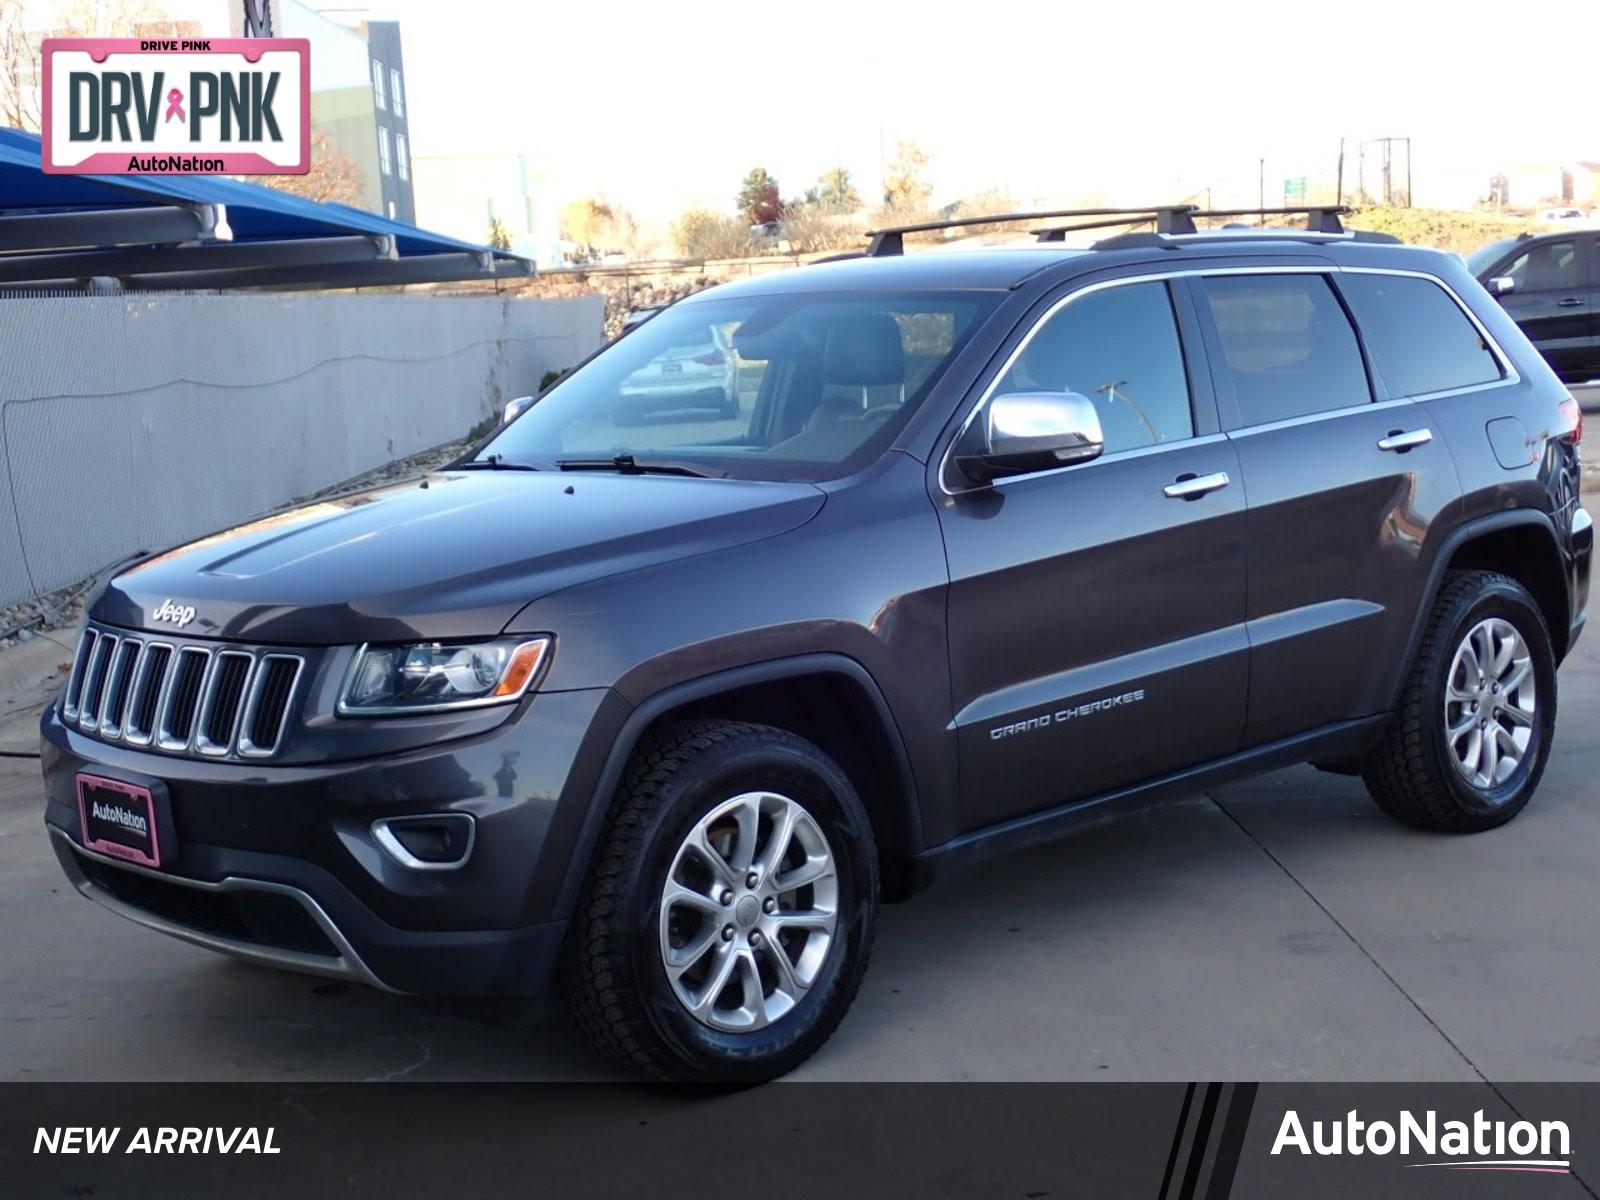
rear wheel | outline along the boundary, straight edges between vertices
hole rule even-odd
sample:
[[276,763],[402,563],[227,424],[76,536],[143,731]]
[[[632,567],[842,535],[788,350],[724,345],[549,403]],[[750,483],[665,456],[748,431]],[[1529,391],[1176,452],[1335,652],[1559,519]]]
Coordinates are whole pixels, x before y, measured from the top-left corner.
[[876,927],[878,879],[871,824],[846,775],[815,745],[775,728],[725,721],[693,721],[671,727],[640,747],[613,805],[600,854],[570,931],[561,982],[576,1023],[600,1050],[628,1065],[662,1078],[756,1082],[784,1074],[813,1053],[837,1026],[859,987]]
[[1552,741],[1556,706],[1555,657],[1542,612],[1528,591],[1510,577],[1486,571],[1450,572],[1438,596],[1394,724],[1363,763],[1363,778],[1378,805],[1398,820],[1421,829],[1472,833],[1505,824],[1526,806],[1542,774]]

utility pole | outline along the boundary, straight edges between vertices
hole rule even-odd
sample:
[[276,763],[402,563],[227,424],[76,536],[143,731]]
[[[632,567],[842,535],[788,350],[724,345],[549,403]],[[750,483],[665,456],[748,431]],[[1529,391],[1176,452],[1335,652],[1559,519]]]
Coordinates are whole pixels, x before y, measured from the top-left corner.
[[1264,201],[1264,172],[1265,160],[1263,156],[1259,161],[1258,196],[1258,208],[1263,209],[1266,207]]
[[1411,207],[1413,203],[1412,188],[1412,160],[1411,139],[1408,135],[1404,140],[1406,156],[1406,207]]
[[1336,204],[1342,206],[1342,186],[1345,155],[1345,138],[1341,136],[1337,163],[1336,186]]

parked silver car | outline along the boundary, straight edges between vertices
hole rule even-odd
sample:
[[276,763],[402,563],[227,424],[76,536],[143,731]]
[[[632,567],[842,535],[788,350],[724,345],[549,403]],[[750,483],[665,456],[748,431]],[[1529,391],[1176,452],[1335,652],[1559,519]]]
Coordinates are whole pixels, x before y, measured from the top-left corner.
[[732,418],[739,414],[738,365],[736,356],[726,334],[716,326],[697,326],[689,336],[674,341],[624,380],[613,403],[615,423],[634,423],[651,414],[696,409],[714,409],[721,417]]

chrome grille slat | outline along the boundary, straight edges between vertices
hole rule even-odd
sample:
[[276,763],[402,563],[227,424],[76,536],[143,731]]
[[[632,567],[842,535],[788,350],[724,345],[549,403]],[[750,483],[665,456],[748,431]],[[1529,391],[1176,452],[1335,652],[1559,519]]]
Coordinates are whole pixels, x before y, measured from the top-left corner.
[[151,641],[146,643],[136,667],[134,680],[131,686],[123,733],[124,743],[135,746],[148,746],[152,740],[159,701],[169,669],[173,647],[167,642]]
[[68,683],[63,695],[63,717],[70,722],[75,722],[79,709],[79,698],[85,670],[99,636],[98,632],[91,628],[85,628],[74,656],[73,664]]
[[[218,757],[225,756],[232,750],[242,711],[242,703],[247,693],[256,660],[253,654],[241,651],[219,651],[216,656],[195,719],[194,745],[200,754]],[[242,674],[234,669],[234,664],[242,664]]]
[[117,647],[119,640],[115,635],[102,634],[97,640],[85,669],[77,707],[80,728],[90,732],[96,727],[106,677],[109,673],[110,660]]
[[259,758],[273,756],[281,742],[288,715],[305,661],[294,655],[268,653],[260,656],[239,721],[237,741],[238,754],[243,757]]
[[210,649],[196,646],[184,646],[178,652],[170,672],[171,679],[166,692],[161,715],[157,724],[157,746],[163,750],[178,752],[188,750],[193,744],[199,705],[209,680],[215,657]]
[[304,673],[305,657],[295,652],[167,638],[88,624],[80,639],[60,705],[63,722],[89,736],[133,748],[218,759],[266,759],[278,754]]
[[111,741],[120,737],[127,712],[128,690],[138,658],[143,652],[144,643],[140,639],[124,636],[109,655],[104,686],[99,704],[99,735]]

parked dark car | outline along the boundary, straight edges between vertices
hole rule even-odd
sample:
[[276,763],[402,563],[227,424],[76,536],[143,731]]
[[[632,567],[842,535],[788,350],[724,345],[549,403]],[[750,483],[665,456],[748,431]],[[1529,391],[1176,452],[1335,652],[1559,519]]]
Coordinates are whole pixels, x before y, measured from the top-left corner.
[[1495,296],[1564,382],[1581,383],[1600,379],[1600,230],[1582,228],[1541,235],[1523,235],[1490,243],[1467,257],[1472,273]]
[[[830,1036],[862,983],[882,901],[908,897],[956,868],[1176,794],[1301,761],[1361,777],[1383,811],[1417,828],[1458,834],[1499,827],[1529,803],[1552,749],[1557,668],[1583,627],[1594,534],[1579,501],[1580,413],[1563,385],[1457,257],[1333,229],[1117,235],[1096,244],[899,255],[897,233],[866,255],[718,287],[676,304],[576,369],[461,461],[424,479],[306,506],[160,553],[115,576],[93,602],[64,696],[41,721],[48,829],[66,874],[82,893],[142,924],[241,957],[413,993],[531,994],[558,976],[578,1023],[598,1047],[635,1068],[669,1078],[761,1080],[794,1068]],[[618,425],[612,403],[643,365],[715,327],[761,380],[738,422],[694,410]]]

